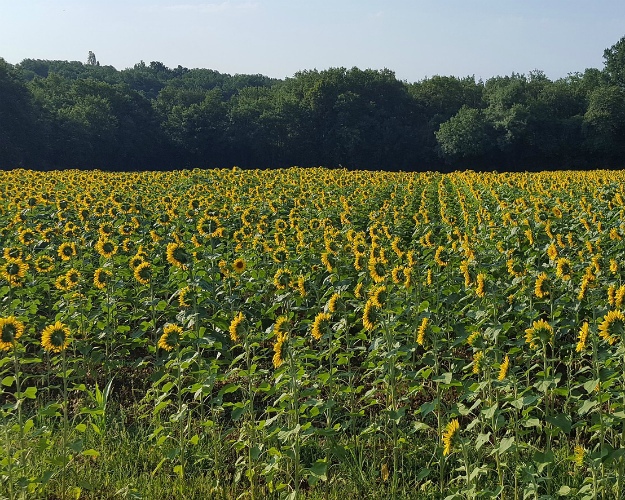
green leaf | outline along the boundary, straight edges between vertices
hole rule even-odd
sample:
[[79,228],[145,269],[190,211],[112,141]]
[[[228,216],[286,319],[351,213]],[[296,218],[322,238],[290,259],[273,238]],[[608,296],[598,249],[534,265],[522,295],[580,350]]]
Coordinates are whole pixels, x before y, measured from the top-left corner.
[[328,463],[324,460],[317,460],[312,466],[309,471],[312,475],[324,481],[328,479],[326,478]]
[[434,400],[430,402],[426,403],[425,403],[420,406],[420,412],[422,416],[425,416],[433,411],[436,407],[438,403],[437,399]]
[[77,440],[69,444],[69,448],[76,453],[78,453],[82,451],[83,447],[83,440]]
[[546,417],[546,421],[550,423],[564,432],[568,434],[570,432],[572,424],[571,417],[567,415],[559,414],[555,416],[550,416]]
[[433,377],[432,381],[441,383],[449,385],[451,382],[453,378],[453,374],[450,372],[448,372],[435,377]]
[[27,388],[25,389],[27,390],[23,391],[22,396],[29,399],[36,399],[37,388],[32,386]]
[[228,383],[230,384],[226,384],[219,392],[219,395],[222,396],[225,394],[236,392],[240,387],[240,385],[236,384]]
[[15,377],[13,376],[7,376],[2,379],[1,384],[5,386],[12,386],[15,381]]
[[502,438],[499,447],[499,454],[502,455],[509,449],[511,448],[514,442],[515,438],[514,436],[510,436],[512,437],[508,437]]
[[591,409],[597,405],[597,401],[594,401],[589,399],[584,401],[583,405],[579,408],[578,413],[580,416],[585,414]]
[[486,443],[489,442],[489,437],[490,439],[491,432],[489,432],[484,434],[482,433],[479,434],[475,441],[475,449],[478,450]]
[[582,385],[588,394],[592,394],[595,390],[595,389],[600,382],[599,380],[595,379],[586,382]]
[[572,491],[570,487],[566,485],[562,485],[558,491],[557,492],[558,495],[561,496],[565,496],[569,495]]
[[486,409],[482,410],[482,413],[486,418],[491,419],[495,416],[495,413],[498,408],[498,403],[495,403],[494,405]]
[[96,458],[97,458],[100,456],[100,452],[94,449],[89,449],[82,452],[82,455],[91,457]]

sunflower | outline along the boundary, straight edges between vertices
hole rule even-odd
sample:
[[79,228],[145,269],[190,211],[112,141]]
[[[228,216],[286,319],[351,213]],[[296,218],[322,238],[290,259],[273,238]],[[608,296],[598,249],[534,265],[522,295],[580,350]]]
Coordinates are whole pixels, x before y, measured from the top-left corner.
[[432,269],[428,269],[427,272],[425,283],[427,286],[431,286],[433,282],[433,273]]
[[182,245],[180,243],[172,242],[167,245],[166,254],[166,259],[171,265],[179,268],[185,270],[188,268],[188,264],[190,260]]
[[460,265],[460,270],[462,273],[464,278],[465,288],[468,288],[472,283],[472,278],[469,269],[469,260],[467,259],[468,260],[463,260]]
[[239,328],[241,324],[245,318],[242,312],[239,312],[233,319],[230,324],[229,329],[230,337],[233,342],[237,342],[239,338]]
[[473,364],[472,373],[478,375],[482,367],[483,362],[484,352],[483,351],[479,351],[474,354],[473,359]]
[[324,246],[327,253],[331,254],[336,255],[339,253],[340,249],[338,242],[328,235],[327,234],[324,240]]
[[100,225],[98,231],[100,235],[100,239],[105,240],[107,240],[115,231],[115,230],[114,226],[110,223],[107,222]]
[[386,270],[382,261],[371,257],[368,262],[369,273],[371,277],[375,283],[379,283],[383,282],[386,278]]
[[287,322],[287,318],[284,316],[280,316],[276,321],[275,325],[273,330],[276,338],[273,348],[274,352],[273,361],[274,366],[277,370],[283,363],[282,352],[282,347],[287,338],[287,332],[282,331],[283,325]]
[[556,276],[564,281],[567,281],[571,279],[571,261],[566,258],[558,258],[556,268]]
[[182,308],[187,308],[191,306],[191,304],[188,300],[189,298],[188,296],[191,292],[191,288],[190,286],[186,286],[179,290],[178,299],[179,306]]
[[52,325],[49,325],[43,330],[42,335],[41,344],[44,350],[58,353],[61,352],[67,348],[70,342],[70,331],[68,327],[59,321],[58,321]]
[[452,453],[453,437],[456,435],[460,428],[458,419],[454,419],[448,423],[446,427],[442,437],[442,441],[444,446],[443,453],[444,457]]
[[315,317],[314,321],[312,326],[311,333],[314,339],[319,340],[321,339],[323,334],[322,330],[324,323],[326,323],[330,320],[331,316],[329,313],[319,312]]
[[429,319],[428,317],[423,317],[423,318],[419,327],[417,331],[417,338],[416,340],[419,345],[423,346],[425,341],[425,335],[427,330]]
[[625,297],[625,285],[621,285],[618,289],[616,289],[614,296],[614,307],[616,308],[620,308],[623,304]]
[[338,293],[334,293],[330,298],[328,301],[327,306],[327,310],[332,313],[336,312],[338,300],[340,298],[340,294]]
[[625,315],[619,310],[614,310],[608,312],[604,317],[602,322],[599,326],[599,336],[611,345],[615,343],[622,336],[625,331]]
[[415,266],[417,262],[416,263],[416,259],[414,255],[414,252],[415,251],[411,250],[406,253],[406,259],[408,264],[411,268]]
[[101,290],[105,288],[110,281],[112,275],[111,271],[102,268],[98,268],[94,273],[93,283],[96,288]]
[[548,282],[548,278],[547,273],[543,272],[538,275],[535,284],[535,289],[534,287],[535,295],[539,298],[544,298],[549,295],[549,291],[546,289],[545,282]]
[[105,238],[101,237],[96,243],[95,248],[98,253],[102,256],[106,258],[110,258],[117,253],[118,247],[112,240]]
[[54,259],[47,255],[40,255],[35,261],[34,265],[37,272],[42,273],[47,273],[53,270],[55,266]]
[[399,244],[401,240],[399,236],[397,236],[392,240],[391,245],[391,249],[394,251],[398,258],[402,258],[404,254],[404,252],[399,248]]
[[478,273],[477,277],[476,278],[476,295],[481,298],[482,298],[486,295],[485,286],[486,274],[484,273]]
[[367,250],[367,246],[366,242],[362,239],[358,238],[354,238],[353,244],[352,245],[352,249],[354,254],[362,254],[362,255],[366,254]]
[[146,255],[138,253],[131,258],[130,257],[129,264],[129,268],[133,270],[145,261],[145,256]]
[[71,242],[72,243],[65,242],[60,245],[58,249],[58,254],[61,259],[65,261],[69,261],[72,257],[76,256],[77,252],[75,243]]
[[69,291],[71,287],[70,286],[65,275],[60,275],[55,281],[55,287],[60,290],[63,291]]
[[290,283],[291,271],[285,268],[279,268],[274,275],[273,282],[274,286],[279,290],[285,290]]
[[163,333],[158,342],[157,346],[167,351],[172,351],[179,342],[181,338],[183,333],[183,329],[179,326],[174,324],[168,324],[163,328]]
[[448,265],[448,262],[442,259],[442,255],[445,250],[445,246],[439,246],[436,251],[434,257],[435,262],[441,267],[444,267]]
[[366,259],[365,254],[360,253],[356,253],[354,256],[354,269],[357,271],[361,271],[366,264]]
[[214,216],[205,216],[199,219],[197,223],[196,228],[199,234],[204,237],[217,237],[221,233],[220,228],[220,222],[218,218]]
[[282,219],[277,219],[274,223],[274,228],[279,232],[283,232],[287,229],[288,225],[286,221]]
[[22,259],[23,257],[23,250],[17,247],[5,247],[3,251],[3,258],[8,260],[11,259]]
[[324,265],[325,266],[328,273],[332,273],[336,264],[336,258],[334,254],[327,252],[322,252],[321,257],[321,261]]
[[370,258],[383,263],[384,264],[388,263],[388,259],[386,258],[386,254],[384,248],[377,243],[376,241],[372,241],[370,251]]
[[525,330],[525,339],[532,349],[537,348],[536,340],[540,340],[544,343],[550,342],[553,343],[554,337],[554,331],[552,326],[544,320],[534,321],[532,327]]
[[305,286],[305,280],[304,276],[300,275],[295,283],[292,283],[291,286],[298,291],[301,298],[304,298],[307,294]]
[[283,263],[289,260],[289,253],[286,247],[282,246],[275,248],[275,249],[272,254],[272,258],[275,262],[279,263]]
[[619,268],[618,262],[614,259],[611,259],[610,262],[610,270],[612,274],[616,274],[618,272]]
[[411,269],[404,266],[396,266],[391,272],[391,276],[394,283],[399,284],[403,284],[405,288],[409,288],[411,283]]
[[140,283],[144,285],[148,285],[152,276],[150,263],[146,261],[142,261],[138,266],[136,266],[133,273],[136,280]]
[[375,328],[375,304],[369,299],[366,303],[363,312],[362,322],[365,329],[370,331]]
[[576,352],[583,352],[585,348],[589,331],[589,326],[588,322],[584,322],[578,334],[578,342],[576,346]]
[[362,298],[362,294],[363,282],[360,282],[355,286],[354,291],[354,297],[358,299]]
[[75,287],[79,282],[80,281],[81,273],[75,269],[70,269],[65,275],[69,289],[71,289]]
[[4,318],[0,318],[0,351],[8,351],[21,336],[24,331],[24,324],[13,316],[11,316]]
[[508,373],[510,361],[508,355],[506,354],[502,363],[501,363],[498,377],[498,381],[503,381],[506,377]]
[[574,448],[573,460],[576,466],[580,467],[583,466],[586,451],[584,447],[580,445],[576,445]]
[[548,256],[551,261],[556,261],[557,257],[558,257],[558,253],[556,245],[553,243],[551,243],[548,248],[547,253]]
[[467,339],[467,344],[470,346],[474,346],[474,345],[479,338],[480,336],[480,332],[481,331],[477,330],[472,333],[471,333]]
[[30,229],[24,229],[19,231],[19,237],[18,235],[19,240],[23,245],[28,246],[34,243],[35,241],[35,233]]
[[29,267],[27,263],[20,259],[7,259],[5,263],[0,268],[1,276],[12,286],[18,287],[22,285],[21,280],[25,277]]
[[507,269],[510,276],[515,277],[522,277],[525,273],[523,266],[513,258],[512,258],[507,261]]
[[282,352],[282,348],[285,338],[277,337],[273,347],[274,353],[272,361],[276,369],[280,367],[283,363]]

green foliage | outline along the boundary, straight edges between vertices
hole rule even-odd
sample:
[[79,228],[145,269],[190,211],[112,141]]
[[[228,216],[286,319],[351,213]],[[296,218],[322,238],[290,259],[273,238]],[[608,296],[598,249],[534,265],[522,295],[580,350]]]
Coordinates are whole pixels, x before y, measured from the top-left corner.
[[301,71],[283,81],[260,75],[228,75],[209,69],[169,68],[159,61],[141,62],[120,71],[111,66],[101,65],[90,51],[87,62],[26,59],[14,67],[2,62],[2,93],[0,97],[0,168],[8,168],[31,163],[41,168],[90,168],[129,170],[199,167],[281,168],[293,165],[405,170],[452,169],[478,161],[487,168],[509,169],[620,166],[625,154],[617,138],[622,134],[623,122],[615,89],[624,89],[624,38],[604,52],[604,70],[590,68],[553,82],[540,70],[477,81],[472,77],[434,76],[415,83],[400,82],[392,71],[337,68]]

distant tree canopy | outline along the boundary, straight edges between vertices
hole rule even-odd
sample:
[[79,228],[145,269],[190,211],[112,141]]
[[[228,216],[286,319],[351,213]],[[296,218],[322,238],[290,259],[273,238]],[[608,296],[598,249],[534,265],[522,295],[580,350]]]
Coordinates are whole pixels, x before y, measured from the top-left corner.
[[472,77],[435,76],[415,83],[400,82],[392,71],[337,68],[300,72],[282,81],[261,75],[230,75],[207,69],[170,68],[159,62],[144,63],[119,71],[111,66],[101,65],[90,50],[86,62],[26,59],[14,67],[0,58],[0,168],[97,168],[111,170],[130,170],[205,167],[279,168],[294,165],[403,170],[496,169],[590,168],[624,166],[625,156],[625,37],[604,52],[604,69],[589,69],[552,82],[540,70],[477,81]]

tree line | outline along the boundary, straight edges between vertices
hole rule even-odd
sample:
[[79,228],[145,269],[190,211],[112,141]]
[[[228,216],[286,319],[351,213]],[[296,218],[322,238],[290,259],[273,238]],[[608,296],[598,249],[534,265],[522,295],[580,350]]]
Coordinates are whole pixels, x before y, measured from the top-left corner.
[[604,51],[604,68],[586,70],[552,81],[541,71],[477,80],[473,77],[435,76],[413,83],[398,80],[393,71],[338,68],[302,71],[282,80],[259,75],[230,75],[207,69],[170,68],[159,62],[141,63],[122,71],[99,63],[90,51],[87,63],[28,59],[14,66],[0,58],[0,168],[98,168],[106,170],[129,170],[210,167],[275,168],[297,165],[392,170],[449,170],[459,168],[514,170],[621,167],[625,160],[625,37]]

